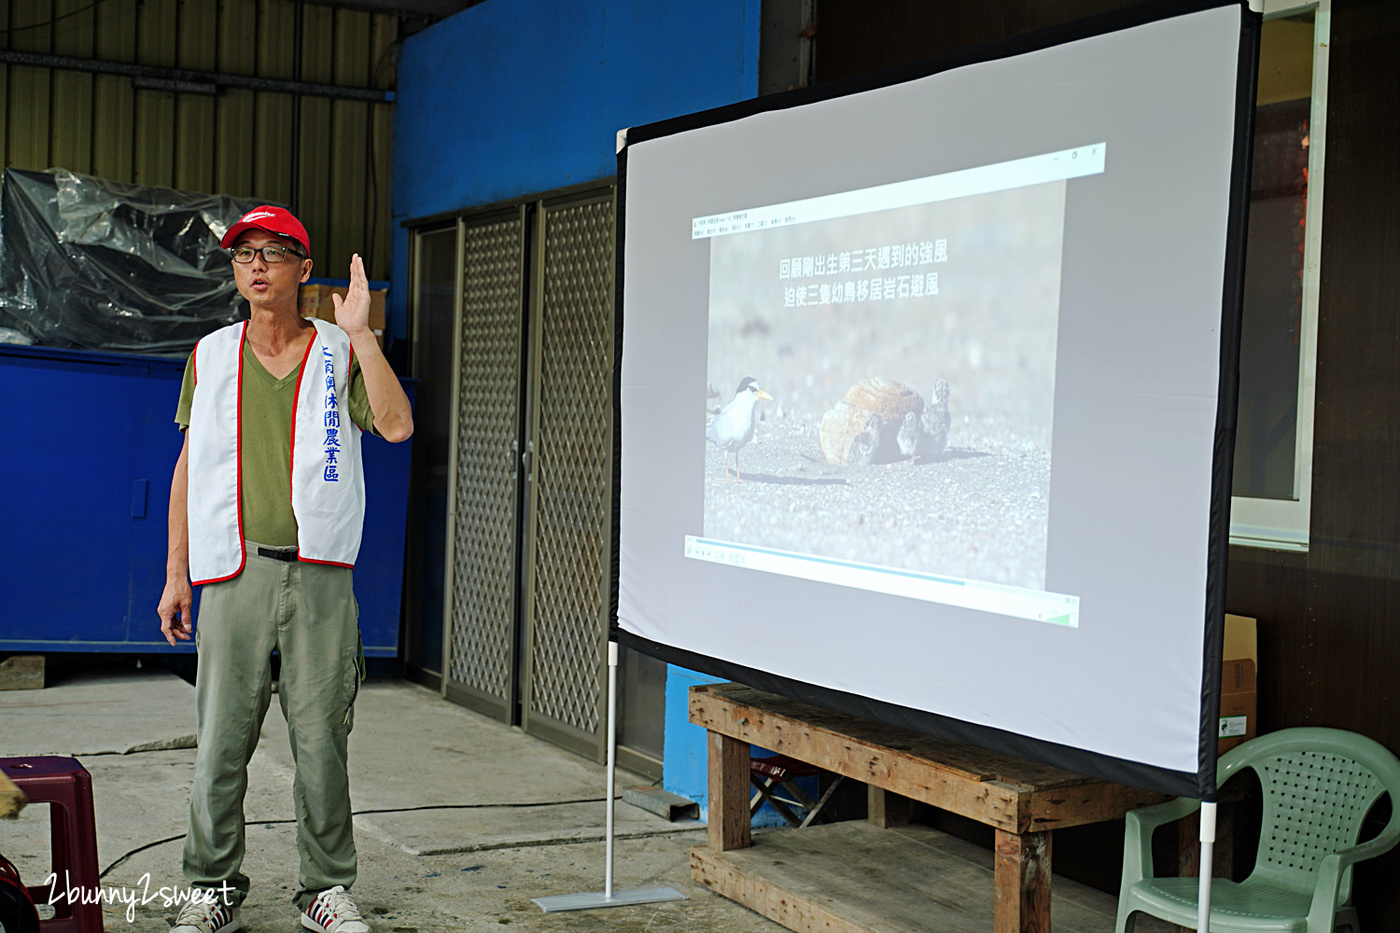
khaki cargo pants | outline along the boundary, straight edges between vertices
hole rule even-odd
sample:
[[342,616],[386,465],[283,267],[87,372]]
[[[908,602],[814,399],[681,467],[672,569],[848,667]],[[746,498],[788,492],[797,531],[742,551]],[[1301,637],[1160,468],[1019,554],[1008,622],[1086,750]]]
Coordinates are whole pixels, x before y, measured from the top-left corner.
[[295,767],[293,790],[300,864],[297,906],[304,909],[319,891],[338,884],[349,888],[356,878],[357,866],[347,774],[347,739],[353,723],[353,704],[361,678],[357,608],[350,569],[258,555],[258,544],[248,541],[245,568],[236,578],[203,586],[196,632],[198,655],[196,698],[198,748],[183,861],[185,879],[194,887],[216,887],[227,881],[239,902],[249,891],[249,878],[240,871],[245,852],[243,803],[247,784],[247,763],[254,751],[271,697],[271,653],[275,648],[281,656],[278,697],[287,724]]

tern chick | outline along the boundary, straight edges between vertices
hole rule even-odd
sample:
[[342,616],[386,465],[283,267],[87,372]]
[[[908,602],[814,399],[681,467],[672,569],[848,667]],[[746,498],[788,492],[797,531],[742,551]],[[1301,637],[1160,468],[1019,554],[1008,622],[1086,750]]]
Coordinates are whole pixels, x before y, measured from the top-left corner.
[[871,413],[865,423],[864,430],[852,439],[846,460],[847,465],[866,466],[872,464],[879,447],[884,424],[879,414]]
[[922,421],[924,433],[921,441],[919,455],[926,458],[939,455],[946,449],[951,421],[949,406],[949,385],[944,379],[938,379],[934,387],[934,402],[924,410]]
[[905,413],[898,428],[896,439],[901,456],[906,459],[913,458],[919,453],[923,432],[919,414],[913,411]]
[[740,383],[732,400],[711,417],[707,424],[706,435],[709,440],[724,451],[725,480],[729,481],[728,454],[733,451],[735,457],[735,481],[742,482],[738,462],[738,452],[753,439],[755,426],[755,405],[760,400],[772,400],[772,396],[765,392],[753,377],[745,377]]

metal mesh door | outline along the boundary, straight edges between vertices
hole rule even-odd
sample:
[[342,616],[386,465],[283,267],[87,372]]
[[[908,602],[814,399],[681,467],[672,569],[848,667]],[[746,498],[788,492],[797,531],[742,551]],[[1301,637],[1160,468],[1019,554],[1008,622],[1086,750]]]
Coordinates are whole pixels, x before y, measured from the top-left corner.
[[462,315],[459,330],[455,402],[451,540],[448,567],[446,694],[453,699],[503,721],[512,721],[517,668],[515,624],[518,446],[520,425],[521,319],[525,238],[524,210],[467,222],[464,232]]
[[613,200],[611,190],[586,198],[544,202],[540,212],[540,255],[533,322],[534,350],[533,484],[529,528],[528,658],[522,724],[531,733],[596,758],[604,751],[603,646],[606,642],[609,592],[608,571],[610,523],[611,380],[613,339]]

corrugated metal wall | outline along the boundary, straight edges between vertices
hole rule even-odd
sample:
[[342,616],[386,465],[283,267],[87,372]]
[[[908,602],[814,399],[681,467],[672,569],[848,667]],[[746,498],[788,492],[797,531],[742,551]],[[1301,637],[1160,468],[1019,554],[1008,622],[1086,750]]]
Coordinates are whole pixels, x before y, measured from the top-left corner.
[[[301,95],[299,164],[293,166],[294,97],[289,93],[220,86],[216,95],[136,88],[131,77],[9,63],[0,65],[0,126],[6,167],[41,170],[56,166],[119,181],[290,203],[296,174],[296,210],[311,235],[318,276],[346,278],[351,252],[364,254],[371,279],[389,278],[389,207],[393,104]],[[290,80],[296,72],[296,0],[0,0],[0,48],[49,55]],[[301,81],[358,88],[393,89],[397,22],[394,15],[305,3],[302,7]]]

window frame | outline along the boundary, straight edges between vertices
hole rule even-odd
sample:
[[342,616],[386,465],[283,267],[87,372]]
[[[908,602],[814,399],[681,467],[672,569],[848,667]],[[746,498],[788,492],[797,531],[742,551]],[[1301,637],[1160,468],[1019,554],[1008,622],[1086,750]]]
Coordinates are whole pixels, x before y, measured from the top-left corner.
[[1294,0],[1264,0],[1265,20],[1314,12],[1312,87],[1309,122],[1307,210],[1305,218],[1299,356],[1299,380],[1294,461],[1294,498],[1274,499],[1232,495],[1230,526],[1230,544],[1237,545],[1306,552],[1309,546],[1316,378],[1316,357],[1321,254],[1331,0],[1298,3]]

